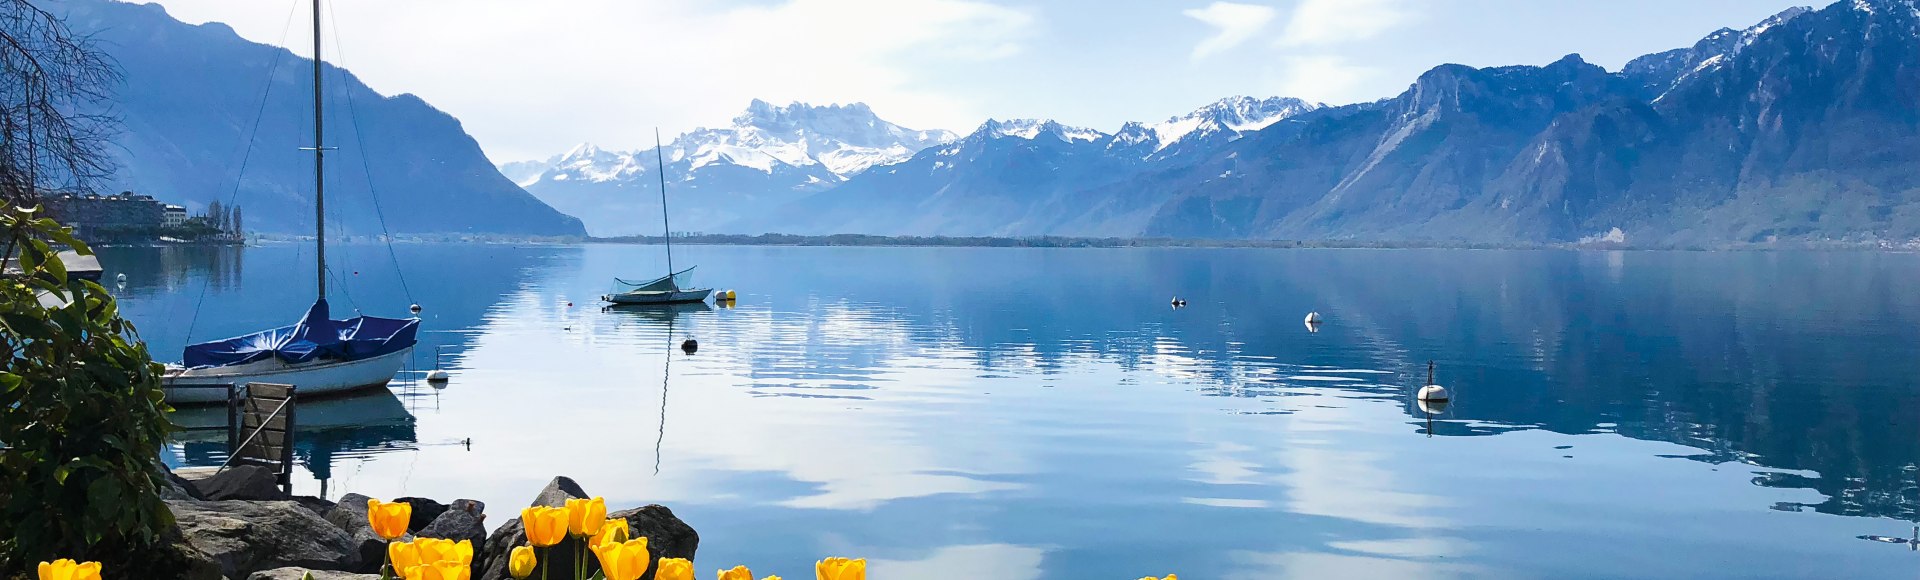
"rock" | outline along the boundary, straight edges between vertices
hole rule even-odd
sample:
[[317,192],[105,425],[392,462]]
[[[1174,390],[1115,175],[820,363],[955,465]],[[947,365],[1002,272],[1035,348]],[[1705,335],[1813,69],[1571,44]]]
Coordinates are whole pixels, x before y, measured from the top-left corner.
[[169,505],[186,542],[218,563],[222,574],[230,578],[244,578],[253,572],[295,566],[326,570],[359,570],[364,560],[352,537],[337,527],[294,501],[169,501]]
[[640,508],[614,512],[608,517],[625,519],[635,537],[644,536],[649,539],[649,548],[655,558],[681,558],[693,560],[699,543],[699,536],[693,528],[675,516],[668,507],[657,505],[648,505]]
[[558,476],[549,482],[536,497],[530,506],[565,507],[565,500],[570,499],[585,499],[589,497],[583,489],[573,480],[564,476]]
[[319,515],[323,517],[337,505],[333,502],[322,498],[311,496],[293,496],[291,499]]
[[196,548],[187,541],[180,527],[176,524],[163,530],[159,539],[150,551],[135,557],[135,561],[141,562],[142,572],[151,578],[167,578],[181,580],[226,580],[220,563],[211,556]]
[[465,499],[456,499],[447,507],[451,510],[465,511],[470,513],[484,515],[485,509],[485,503],[477,500]]
[[381,577],[376,574],[361,574],[345,572],[318,570],[311,570],[295,567],[289,567],[266,571],[256,572],[247,578],[247,580],[303,580],[308,573],[312,574],[313,580],[377,580]]
[[412,506],[408,530],[412,532],[417,532],[428,525],[436,518],[448,509],[448,506],[427,498],[403,497],[392,500],[396,503],[408,503]]
[[160,464],[159,469],[163,477],[163,483],[159,490],[159,496],[164,500],[198,500],[203,499],[193,487],[189,481],[175,474],[164,464]]
[[243,465],[225,469],[207,478],[190,482],[193,489],[200,498],[209,501],[240,500],[286,500],[291,496],[280,488],[277,474],[265,467],[254,465]]
[[386,540],[375,534],[371,528],[367,514],[367,503],[370,498],[361,494],[350,493],[343,496],[325,515],[326,520],[348,535],[352,542],[359,561],[365,563],[363,567],[347,569],[356,572],[377,572],[386,555]]
[[482,511],[484,504],[474,500],[456,500],[452,506],[415,534],[418,538],[441,538],[457,541],[466,540],[471,542],[477,552],[473,564],[473,576],[480,577],[485,561],[482,557],[488,537],[483,524],[485,515]]

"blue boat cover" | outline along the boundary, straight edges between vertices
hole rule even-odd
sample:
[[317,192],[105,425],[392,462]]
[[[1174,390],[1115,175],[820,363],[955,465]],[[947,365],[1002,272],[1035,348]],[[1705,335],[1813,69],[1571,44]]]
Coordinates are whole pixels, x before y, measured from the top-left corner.
[[415,344],[418,319],[394,319],[365,316],[344,320],[332,320],[325,298],[318,300],[298,323],[242,336],[187,346],[184,355],[184,365],[190,368],[227,366],[249,363],[276,357],[289,364],[319,359],[351,361],[375,357],[403,350]]

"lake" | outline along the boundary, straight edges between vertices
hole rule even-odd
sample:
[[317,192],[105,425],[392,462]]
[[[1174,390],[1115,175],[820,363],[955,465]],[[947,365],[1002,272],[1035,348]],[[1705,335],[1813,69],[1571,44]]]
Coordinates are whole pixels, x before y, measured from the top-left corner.
[[[649,278],[666,269],[659,246],[395,245],[335,246],[334,312],[401,316],[414,301],[426,308],[412,370],[385,392],[304,404],[296,493],[483,499],[495,526],[513,517],[553,475],[568,475],[616,509],[661,502],[700,531],[699,573],[743,563],[760,573],[806,578],[814,560],[833,554],[869,558],[876,578],[1133,578],[1177,572],[1182,578],[1447,577],[1576,578],[1911,577],[1920,559],[1908,544],[1920,504],[1920,257],[1912,254],[1366,250],[676,247],[676,266],[699,264],[695,281],[740,293],[733,309],[601,310],[612,277]],[[161,360],[178,360],[182,345],[295,321],[312,299],[311,248],[289,244],[249,248],[119,248],[102,250],[107,280],[125,272],[122,308]],[[1429,414],[1413,400],[1432,360],[1456,401]],[[165,450],[171,464],[219,464],[225,443],[183,441]],[[441,389],[418,380],[437,354],[453,380]],[[695,355],[678,350],[682,338],[699,340]],[[1302,323],[1309,310],[1325,316],[1316,329]]]

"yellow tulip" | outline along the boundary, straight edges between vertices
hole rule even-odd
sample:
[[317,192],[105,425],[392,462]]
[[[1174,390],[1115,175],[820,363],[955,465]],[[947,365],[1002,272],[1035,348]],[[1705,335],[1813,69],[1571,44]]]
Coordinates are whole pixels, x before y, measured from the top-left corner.
[[380,537],[387,540],[393,540],[401,537],[406,534],[409,521],[411,517],[412,505],[407,503],[389,503],[374,499],[369,499],[367,514],[370,526],[375,533]]
[[513,578],[524,579],[531,575],[537,564],[534,549],[529,546],[516,547],[510,552],[509,571]]
[[101,564],[97,562],[78,563],[70,559],[62,559],[52,562],[41,562],[38,566],[38,580],[101,580]]
[[865,559],[851,559],[835,557],[819,561],[816,566],[817,580],[865,580]]
[[529,543],[534,546],[544,548],[560,543],[567,536],[568,509],[537,506],[523,509],[522,522]]
[[655,573],[654,580],[693,580],[694,570],[691,560],[677,558],[661,558],[658,562],[658,568]]
[[444,561],[453,561],[470,565],[473,558],[473,549],[470,540],[464,540],[457,542],[448,539],[428,538],[422,538],[414,542],[419,553],[418,558],[420,563],[434,563]]
[[415,542],[390,542],[388,546],[388,557],[391,568],[397,575],[406,580],[413,580],[409,575],[412,568],[423,563],[420,550]]
[[412,567],[405,577],[409,580],[471,580],[471,564],[463,564],[453,561],[441,561],[434,563]]
[[648,541],[646,536],[622,542],[607,542],[595,547],[594,551],[598,558],[606,580],[636,580],[646,572],[652,560],[648,547]]
[[605,523],[607,511],[604,498],[600,497],[595,497],[591,499],[567,499],[566,504],[569,514],[569,531],[572,535],[582,537],[594,536]]
[[[719,572],[718,580],[753,580],[752,574],[748,568],[744,566],[737,566],[730,570],[724,570]],[[771,575],[761,580],[782,580],[778,575]]]
[[594,535],[588,543],[591,549],[609,541],[616,543],[624,542],[630,539],[630,530],[628,522],[623,519],[609,519],[604,521],[598,532]]

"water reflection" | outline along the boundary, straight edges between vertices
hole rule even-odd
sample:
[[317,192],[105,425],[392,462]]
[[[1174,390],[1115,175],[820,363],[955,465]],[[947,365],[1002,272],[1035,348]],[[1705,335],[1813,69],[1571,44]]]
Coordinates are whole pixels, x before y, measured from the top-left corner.
[[[613,274],[649,268],[647,247],[522,248],[403,246],[402,260],[432,282],[413,284],[432,314],[428,333],[451,348],[455,382],[443,392],[401,398],[419,418],[393,444],[341,441],[341,456],[356,456],[354,492],[474,497],[513,506],[558,472],[619,503],[667,502],[709,536],[702,559],[803,566],[822,553],[858,553],[926,578],[966,577],[939,569],[1024,578],[1131,577],[1172,571],[1196,577],[1314,577],[1335,569],[1416,575],[1877,576],[1889,561],[1857,536],[1898,536],[1913,516],[1919,397],[1905,378],[1919,374],[1920,314],[1920,257],[1896,255],[1377,251],[998,250],[692,247],[709,283],[744,289],[737,309],[613,310],[590,306]],[[221,309],[237,317],[259,308],[254,292],[298,275],[254,255]],[[1456,398],[1444,407],[1413,400],[1435,358]],[[178,290],[132,298],[131,311],[162,317]],[[374,277],[364,303],[404,298]],[[1310,307],[1337,324],[1295,326]],[[701,341],[691,357],[677,349],[686,336]],[[472,451],[423,443],[471,440]],[[1589,553],[1640,555],[1595,563]],[[1191,300],[1187,308],[1166,308],[1169,294]],[[1727,530],[1753,530],[1727,543]]]
[[[293,450],[296,462],[321,485],[318,495],[327,497],[327,484],[333,478],[336,462],[366,458],[383,453],[416,449],[418,445],[414,417],[394,393],[387,390],[373,390],[317,400],[304,400],[298,405]],[[183,465],[218,465],[226,461],[228,450],[227,434],[223,431],[188,431],[175,436],[174,461]],[[221,427],[229,424],[226,407],[199,406],[176,409],[169,417],[176,425],[187,428]]]

